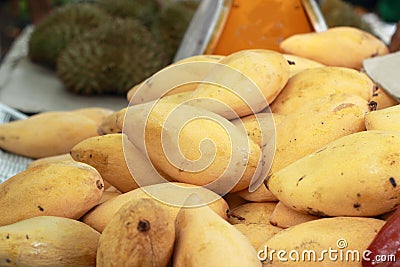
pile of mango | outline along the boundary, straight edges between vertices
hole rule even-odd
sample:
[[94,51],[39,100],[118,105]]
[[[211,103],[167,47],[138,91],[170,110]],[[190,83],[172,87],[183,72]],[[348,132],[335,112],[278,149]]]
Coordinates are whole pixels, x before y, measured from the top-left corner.
[[[242,50],[229,55],[199,55],[174,63],[130,90],[127,96],[127,107],[119,111],[95,107],[69,111],[43,112],[18,121],[0,125],[0,149],[35,159],[25,170],[0,184],[0,266],[284,266],[288,265],[307,266],[361,266],[362,256],[387,220],[400,204],[400,104],[360,70],[364,59],[389,53],[386,45],[375,37],[356,28],[338,27],[325,32],[294,35],[283,41],[280,52],[261,49]],[[206,72],[205,78],[212,82],[185,83],[187,77],[197,77]],[[168,88],[177,78],[183,81],[179,86]],[[336,251],[336,258],[328,257],[331,250]]]

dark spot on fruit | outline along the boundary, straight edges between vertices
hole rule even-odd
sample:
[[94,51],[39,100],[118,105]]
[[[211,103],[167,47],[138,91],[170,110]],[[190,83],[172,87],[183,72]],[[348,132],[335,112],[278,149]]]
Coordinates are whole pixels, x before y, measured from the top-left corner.
[[374,111],[378,109],[377,108],[378,105],[376,101],[370,101],[368,104],[369,109],[370,111]]
[[380,94],[376,93],[375,93],[374,92],[373,97],[376,97]]
[[89,158],[92,158],[93,157],[92,154],[89,154]]
[[361,197],[361,194],[359,193],[357,193],[357,197]]
[[307,175],[303,175],[303,176],[299,178],[296,184],[297,187],[299,185],[299,181],[300,183],[306,176]]
[[361,205],[362,204],[356,203],[354,203],[353,206],[355,209],[359,209]]
[[27,234],[26,237],[27,241],[29,238],[29,236]]
[[9,239],[10,238],[10,234],[7,234],[6,239]]
[[288,64],[291,65],[295,65],[297,64],[293,61],[287,60]]
[[308,214],[315,216],[322,217],[327,217],[327,216],[324,212],[317,210],[312,209],[314,208],[308,207],[307,207],[307,210]]
[[150,222],[144,219],[142,220],[140,220],[137,227],[138,231],[142,232],[146,232],[150,230]]
[[268,190],[268,182],[272,175],[269,175],[265,178],[264,183],[264,184]]
[[11,263],[11,260],[8,258],[6,258],[6,262],[9,263]]
[[43,212],[44,210],[44,208],[39,205],[40,206],[37,206],[40,211]]
[[237,219],[241,221],[244,221],[245,219],[245,218],[232,212],[231,210],[228,215],[229,219],[231,217]]
[[398,185],[397,184],[394,178],[392,176],[391,178],[390,176],[389,181],[394,188]]
[[103,184],[100,180],[96,180],[96,185],[99,190],[103,189],[104,185]]

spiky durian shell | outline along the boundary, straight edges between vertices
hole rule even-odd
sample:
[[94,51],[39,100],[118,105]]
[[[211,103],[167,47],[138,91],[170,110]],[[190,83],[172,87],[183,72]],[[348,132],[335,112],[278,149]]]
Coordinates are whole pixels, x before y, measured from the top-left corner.
[[179,1],[177,2],[172,2],[164,7],[157,18],[152,27],[152,31],[159,39],[165,46],[166,52],[171,61],[172,60],[178,49],[188,26],[198,5],[193,1],[185,1],[181,2]]
[[61,53],[57,63],[57,74],[64,83],[67,89],[76,93],[87,95],[114,94],[125,95],[128,90],[134,85],[140,82],[165,66],[167,62],[162,47],[154,39],[153,35],[138,21],[131,19],[114,19],[112,22],[102,25],[98,28],[73,42]]
[[65,48],[68,43],[78,36],[97,27],[105,21],[110,19],[109,15],[99,8],[92,4],[68,4],[56,9],[41,21],[35,28],[31,36],[28,47],[28,56],[32,61],[49,67],[54,68],[56,64],[56,60],[60,52]]
[[161,1],[153,0],[100,0],[97,2],[98,6],[113,16],[124,18],[131,18],[136,19],[140,21],[148,27],[152,24],[155,18],[160,11],[161,5]]

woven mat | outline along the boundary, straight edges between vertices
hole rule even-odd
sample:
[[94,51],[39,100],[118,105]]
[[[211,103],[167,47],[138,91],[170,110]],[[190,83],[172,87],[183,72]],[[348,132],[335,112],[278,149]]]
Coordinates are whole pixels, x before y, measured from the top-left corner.
[[[32,161],[32,159],[12,154],[0,149],[0,184],[12,176],[26,169],[27,165]],[[23,114],[0,103],[0,123],[6,123],[12,121],[26,118],[26,115]]]

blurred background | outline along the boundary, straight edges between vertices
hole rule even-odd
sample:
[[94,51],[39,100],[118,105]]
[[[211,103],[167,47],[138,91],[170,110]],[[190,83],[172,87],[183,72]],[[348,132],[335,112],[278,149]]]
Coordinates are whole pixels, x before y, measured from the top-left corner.
[[[368,25],[377,22],[366,19],[360,19],[363,14],[375,14],[384,23],[396,23],[400,18],[400,1],[396,0],[316,0],[320,6],[324,16],[327,21],[328,26],[338,26],[342,25],[355,26],[371,32],[374,25]],[[0,0],[0,61],[9,50],[11,45],[25,27],[30,24],[36,24],[53,9],[69,3],[84,2],[94,2],[94,0],[90,1],[68,0]],[[166,0],[160,0],[161,2]]]
[[63,5],[72,1],[64,0],[0,0],[0,60],[4,58],[4,56],[8,51],[12,43],[19,35],[24,27],[30,24],[37,23],[50,12],[52,8]]

